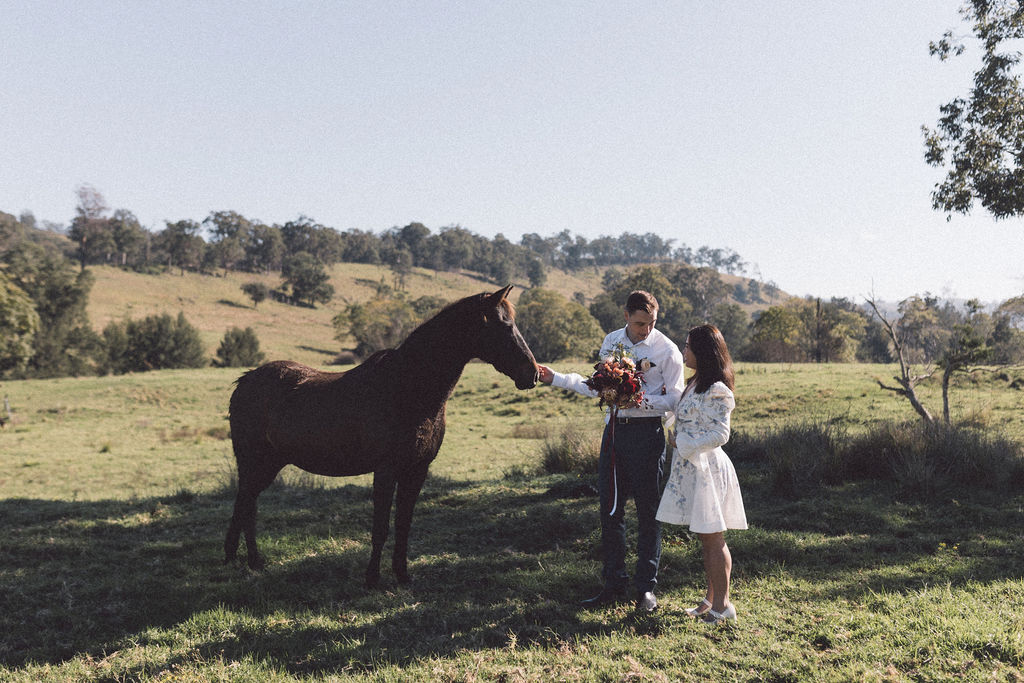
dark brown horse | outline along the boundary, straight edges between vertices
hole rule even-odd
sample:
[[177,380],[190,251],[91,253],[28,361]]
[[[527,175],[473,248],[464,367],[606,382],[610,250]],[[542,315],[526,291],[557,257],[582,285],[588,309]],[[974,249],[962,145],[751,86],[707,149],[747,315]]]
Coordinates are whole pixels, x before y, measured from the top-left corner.
[[327,373],[290,361],[274,361],[241,375],[230,400],[230,428],[238,472],[238,491],[225,543],[226,563],[236,558],[241,532],[245,534],[249,567],[257,569],[264,565],[255,541],[256,499],[285,465],[291,464],[313,473],[331,476],[349,476],[373,472],[373,497],[374,509],[371,553],[365,581],[371,587],[379,581],[381,553],[388,534],[391,509],[396,490],[395,543],[391,564],[399,582],[408,582],[407,559],[408,540],[414,505],[445,434],[445,406],[466,364],[473,358],[484,360],[512,379],[520,390],[534,387],[537,379],[536,361],[515,324],[507,287],[492,294],[482,293],[455,302],[413,331],[398,348],[381,351],[346,373]]

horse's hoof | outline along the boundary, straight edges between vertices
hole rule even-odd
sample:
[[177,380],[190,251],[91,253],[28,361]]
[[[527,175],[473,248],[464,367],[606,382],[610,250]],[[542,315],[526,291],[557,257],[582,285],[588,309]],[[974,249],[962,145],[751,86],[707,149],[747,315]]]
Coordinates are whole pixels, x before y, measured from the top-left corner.
[[406,571],[402,573],[396,573],[396,578],[398,583],[402,585],[407,585],[412,582],[411,577]]
[[262,571],[265,567],[265,561],[263,557],[257,555],[257,556],[248,558],[248,565],[251,570],[256,571]]

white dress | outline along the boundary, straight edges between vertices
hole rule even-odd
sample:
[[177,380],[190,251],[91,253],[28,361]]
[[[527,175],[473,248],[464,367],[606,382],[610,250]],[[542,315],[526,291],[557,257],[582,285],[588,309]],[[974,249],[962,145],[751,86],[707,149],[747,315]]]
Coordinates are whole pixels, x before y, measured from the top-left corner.
[[671,469],[656,517],[661,522],[686,525],[695,533],[714,533],[732,529],[747,529],[747,522],[738,481],[733,464],[721,447],[728,441],[730,432],[730,415],[735,405],[734,395],[724,383],[716,382],[703,393],[697,393],[689,386],[676,408],[676,449],[672,460]]

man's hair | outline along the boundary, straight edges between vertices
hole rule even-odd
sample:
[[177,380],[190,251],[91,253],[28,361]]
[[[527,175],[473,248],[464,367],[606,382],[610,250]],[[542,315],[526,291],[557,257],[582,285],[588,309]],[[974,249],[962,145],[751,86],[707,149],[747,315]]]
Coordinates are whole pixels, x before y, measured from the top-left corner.
[[634,290],[628,295],[625,306],[626,313],[631,314],[637,311],[643,311],[652,315],[656,314],[659,308],[658,302],[654,296],[648,292],[643,290]]

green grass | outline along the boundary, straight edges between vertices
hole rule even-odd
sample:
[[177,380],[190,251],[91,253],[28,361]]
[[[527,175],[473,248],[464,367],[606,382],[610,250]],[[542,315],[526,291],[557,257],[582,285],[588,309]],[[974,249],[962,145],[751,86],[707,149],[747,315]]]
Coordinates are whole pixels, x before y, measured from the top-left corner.
[[[925,503],[900,500],[887,483],[871,482],[829,487],[796,502],[773,496],[767,473],[754,464],[738,464],[751,529],[727,535],[734,558],[734,597],[741,619],[734,627],[708,629],[682,613],[702,592],[698,543],[680,528],[666,527],[657,614],[638,618],[627,606],[589,612],[578,610],[576,601],[597,586],[600,567],[595,499],[566,497],[577,477],[539,474],[543,439],[570,424],[598,432],[602,420],[594,402],[545,388],[521,392],[487,365],[469,365],[449,405],[449,432],[416,510],[410,552],[411,587],[397,586],[385,560],[381,590],[362,588],[371,513],[369,476],[330,480],[288,469],[260,499],[259,536],[269,567],[260,573],[221,563],[223,537],[232,504],[232,463],[224,416],[236,370],[167,371],[119,377],[4,382],[16,418],[0,435],[0,681],[112,680],[601,681],[638,680],[1021,680],[1024,675],[1024,494],[994,501],[980,492]],[[822,416],[842,421],[853,432],[886,420],[914,419],[908,405],[876,388],[870,375],[888,376],[891,367],[741,365],[734,428],[746,432]],[[954,393],[956,419],[1024,435],[1018,390],[991,375],[983,384],[962,378]],[[926,386],[926,401],[937,401],[937,387]]]

